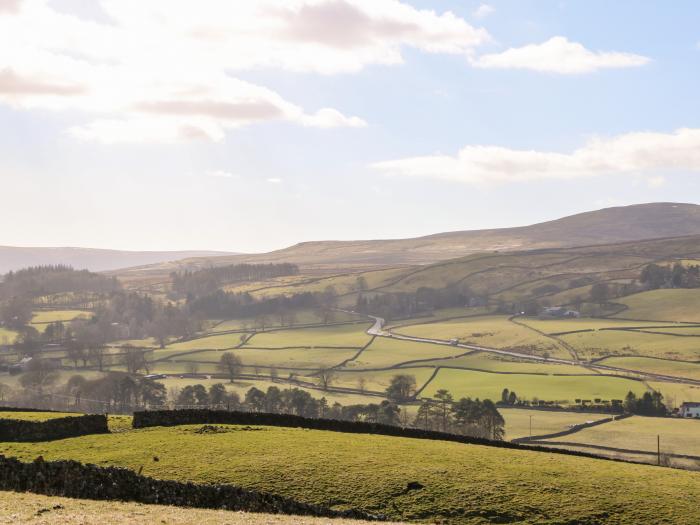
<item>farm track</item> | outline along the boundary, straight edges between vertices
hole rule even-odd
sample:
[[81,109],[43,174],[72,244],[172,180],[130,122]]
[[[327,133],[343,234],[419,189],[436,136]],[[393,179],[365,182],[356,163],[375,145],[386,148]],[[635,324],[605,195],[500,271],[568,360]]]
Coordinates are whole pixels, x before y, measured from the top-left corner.
[[[414,342],[453,346],[465,349],[508,356],[526,360],[574,366],[581,366],[582,362],[557,358],[548,358],[525,353],[460,343],[455,344],[447,340],[422,338],[390,332],[383,329],[384,319],[379,317],[369,316],[376,321],[368,331],[367,334]],[[587,362],[586,367],[593,370],[609,371],[618,374],[631,374],[657,381],[700,386],[700,380],[672,376],[603,365],[597,363]]]

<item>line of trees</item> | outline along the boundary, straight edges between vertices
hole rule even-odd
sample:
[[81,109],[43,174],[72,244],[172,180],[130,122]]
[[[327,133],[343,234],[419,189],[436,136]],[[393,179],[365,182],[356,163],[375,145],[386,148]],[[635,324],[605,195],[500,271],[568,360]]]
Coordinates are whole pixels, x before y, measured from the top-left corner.
[[409,317],[424,313],[428,313],[441,308],[462,307],[470,305],[486,304],[486,299],[475,294],[466,286],[449,286],[441,289],[426,287],[417,288],[416,292],[384,293],[371,296],[362,293],[358,294],[355,310],[362,313],[370,313],[388,319],[392,319]]
[[225,266],[208,268],[192,271],[174,272],[170,274],[173,292],[190,296],[200,296],[212,294],[223,285],[232,283],[258,281],[276,277],[298,275],[300,270],[297,265],[289,263],[276,263],[274,264],[236,264]]
[[37,297],[68,292],[81,293],[106,294],[122,289],[119,281],[114,277],[109,277],[86,270],[76,270],[69,266],[63,265],[46,265],[27,268],[5,274],[0,285],[0,299],[5,299],[13,297]]
[[653,264],[648,265],[641,271],[640,280],[648,289],[671,288],[700,288],[700,265],[692,265],[686,266],[680,263],[675,263],[672,267]]

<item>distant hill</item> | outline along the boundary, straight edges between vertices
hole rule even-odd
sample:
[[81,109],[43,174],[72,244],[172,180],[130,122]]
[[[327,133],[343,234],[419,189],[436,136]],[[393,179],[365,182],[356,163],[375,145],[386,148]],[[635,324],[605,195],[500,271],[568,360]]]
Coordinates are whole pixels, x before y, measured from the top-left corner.
[[136,266],[147,265],[195,257],[211,257],[233,255],[229,252],[201,251],[127,251],[81,248],[12,247],[0,246],[0,274],[26,267],[51,264],[63,264],[72,266],[77,269],[88,269],[92,271],[103,271]]
[[609,208],[580,214],[529,226],[497,229],[449,232],[407,239],[344,241],[321,241],[305,242],[283,249],[263,254],[197,258],[191,258],[140,270],[160,272],[177,268],[214,266],[247,262],[292,262],[308,268],[361,267],[428,264],[480,252],[499,251],[516,251],[549,248],[560,248],[692,235],[700,232],[700,206],[693,204],[669,203],[646,204]]

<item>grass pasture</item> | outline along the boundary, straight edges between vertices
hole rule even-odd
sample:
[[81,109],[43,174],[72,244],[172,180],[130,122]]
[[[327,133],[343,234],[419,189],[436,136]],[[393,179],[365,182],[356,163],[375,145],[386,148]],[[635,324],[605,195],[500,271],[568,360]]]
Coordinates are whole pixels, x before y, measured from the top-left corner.
[[601,364],[638,371],[700,380],[700,362],[696,363],[685,362],[662,359],[639,357],[609,357],[597,362]]
[[700,322],[700,289],[661,289],[635,294],[615,301],[629,307],[616,316],[629,319],[638,319],[677,322]]
[[[652,515],[657,522],[691,525],[697,522],[697,501],[700,496],[700,475],[696,473],[560,455],[434,441],[286,428],[258,427],[254,430],[228,425],[222,433],[196,434],[197,426],[161,427],[31,444],[1,443],[0,452],[29,462],[41,454],[46,460],[72,459],[86,463],[124,466],[157,478],[210,483],[231,483],[304,501],[341,508],[359,508],[395,519],[456,524],[482,524],[486,522],[553,523],[600,523],[613,514],[617,525],[629,525],[647,522]],[[405,491],[407,482],[416,481],[424,485],[420,491]]]
[[505,439],[510,440],[530,436],[530,423],[532,424],[532,436],[550,434],[566,430],[571,426],[601,419],[609,416],[604,414],[580,412],[550,411],[499,407],[499,411],[506,422],[505,428],[506,434]]
[[82,414],[69,412],[26,412],[4,411],[0,411],[0,419],[8,419],[40,422],[47,421],[51,419],[55,419],[67,417],[74,417]]
[[378,368],[394,366],[398,364],[418,360],[449,357],[464,353],[464,349],[444,345],[420,343],[409,341],[404,341],[382,337],[377,337],[362,353],[358,358],[348,363],[344,368]]
[[371,337],[365,332],[371,324],[359,323],[339,325],[315,328],[305,328],[257,333],[247,341],[245,346],[257,348],[322,347],[360,348],[369,342]]
[[415,377],[418,389],[425,384],[434,372],[434,369],[427,367],[401,368],[403,369],[376,371],[346,371],[340,370],[336,373],[333,385],[336,386],[357,389],[359,388],[360,380],[364,379],[364,387],[367,391],[380,392],[384,392],[389,385],[392,378],[399,374],[411,375]]
[[660,436],[661,452],[700,456],[700,421],[676,418],[661,418],[633,416],[622,420],[615,421],[598,426],[584,429],[572,435],[551,439],[552,442],[566,441],[578,443],[652,452],[657,452],[657,436]]
[[[255,327],[255,319],[234,319],[217,322],[208,332],[215,333],[236,330],[249,330]],[[295,313],[295,325],[319,324],[323,323],[323,316],[319,311],[313,310],[302,310]],[[350,322],[362,319],[357,316],[343,312],[334,312],[334,322]],[[284,327],[279,317],[270,316],[268,320],[268,326],[272,328]],[[284,326],[288,326],[288,320],[284,319]]]
[[691,385],[666,382],[656,382],[648,381],[647,384],[655,390],[661,392],[664,397],[664,402],[667,406],[674,407],[678,407],[684,402],[700,402],[700,386]]
[[647,390],[642,382],[623,378],[598,375],[566,376],[492,373],[442,368],[422,393],[422,397],[433,397],[437,390],[443,388],[448,389],[456,398],[467,397],[498,400],[504,388],[515,391],[519,398],[526,400],[535,400],[558,401],[572,405],[576,399],[623,399],[628,392],[633,391],[639,396]]
[[[351,357],[356,353],[356,349],[330,348],[301,348],[279,349],[261,349],[246,347],[230,351],[239,357],[247,367],[255,366],[300,369],[317,369],[321,367],[332,367]],[[219,361],[224,351],[207,351],[187,354],[182,356],[172,356],[172,360],[180,362],[195,362],[215,366]]]
[[629,331],[606,330],[602,331],[566,334],[559,337],[575,348],[582,358],[594,358],[611,355],[637,355],[670,359],[700,361],[700,337],[676,337],[663,334],[637,331]]
[[92,312],[81,310],[39,310],[34,312],[31,323],[35,325],[40,324],[44,324],[56,322],[67,322],[81,318],[88,318],[92,316]]
[[420,363],[424,366],[439,366],[449,368],[461,368],[504,373],[567,375],[584,375],[593,373],[587,368],[580,366],[539,362],[524,361],[482,352],[476,352],[453,359],[435,360]]
[[238,346],[241,342],[241,334],[237,333],[226,334],[206,336],[182,342],[173,343],[166,346],[166,351],[184,351],[206,349],[218,350],[219,349],[229,349]]
[[12,344],[15,340],[19,334],[17,332],[7,329],[3,327],[0,327],[0,344]]
[[485,316],[403,326],[395,332],[417,337],[441,339],[446,340],[455,338],[464,343],[496,348],[517,350],[522,352],[540,355],[547,353],[552,357],[570,358],[569,352],[558,342],[527,328],[509,321],[506,316]]

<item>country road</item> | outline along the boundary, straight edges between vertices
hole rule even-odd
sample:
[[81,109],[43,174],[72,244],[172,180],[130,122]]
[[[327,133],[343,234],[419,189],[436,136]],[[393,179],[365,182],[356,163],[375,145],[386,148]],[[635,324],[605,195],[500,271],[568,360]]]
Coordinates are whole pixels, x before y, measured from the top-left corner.
[[627,374],[633,374],[647,379],[700,386],[700,380],[696,380],[628,369],[581,361],[539,356],[513,351],[453,342],[448,340],[423,338],[398,334],[384,329],[385,319],[376,316],[366,315],[374,320],[374,324],[366,331],[369,335],[394,339],[423,343],[443,345],[518,358],[526,360],[574,366],[584,366],[591,369]]

